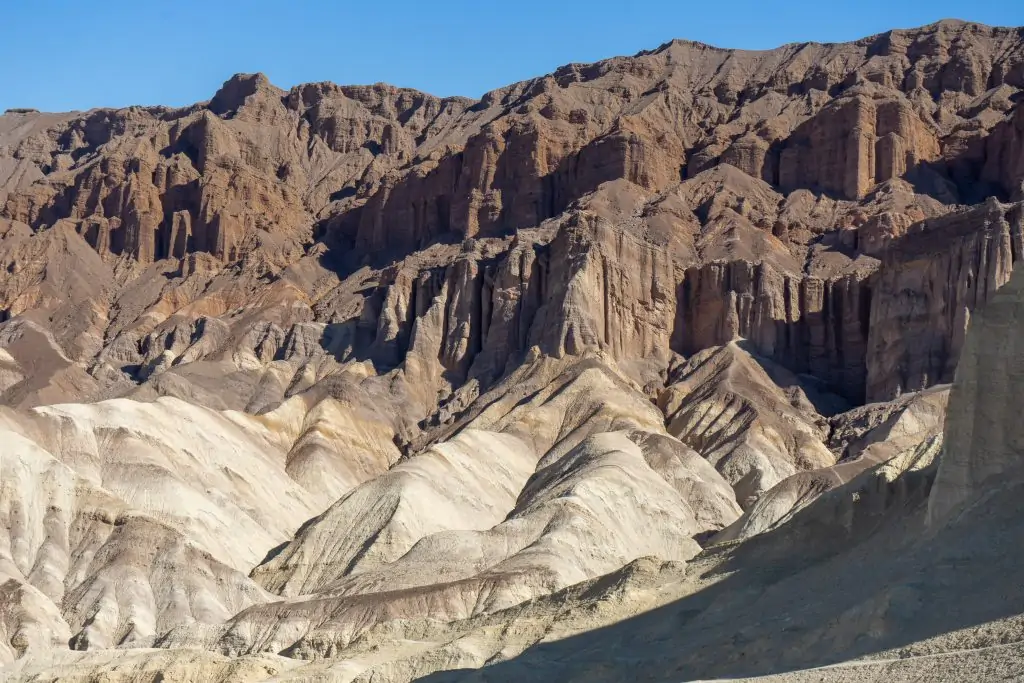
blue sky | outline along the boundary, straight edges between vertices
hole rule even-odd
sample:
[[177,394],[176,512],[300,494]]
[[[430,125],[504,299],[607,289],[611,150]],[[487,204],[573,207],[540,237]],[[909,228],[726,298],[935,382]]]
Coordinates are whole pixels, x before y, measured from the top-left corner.
[[261,71],[285,89],[300,82],[329,80],[341,83],[387,82],[438,94],[477,97],[487,90],[545,73],[567,62],[583,62],[650,49],[673,38],[687,38],[727,47],[762,49],[789,42],[850,40],[896,27],[912,27],[951,17],[997,25],[1024,26],[1024,0],[819,0],[815,2],[648,0],[502,0],[393,0],[335,0],[6,0],[0,14],[0,108],[29,107],[52,111],[135,104],[181,105],[209,98],[232,73]]

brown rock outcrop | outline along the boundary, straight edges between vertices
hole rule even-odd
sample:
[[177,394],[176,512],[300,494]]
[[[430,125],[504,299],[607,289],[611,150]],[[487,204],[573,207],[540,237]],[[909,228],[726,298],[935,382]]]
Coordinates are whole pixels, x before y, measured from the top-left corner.
[[952,382],[972,310],[988,301],[1009,279],[1013,265],[1024,253],[1024,206],[1017,204],[1006,206],[993,200],[980,207],[955,213],[916,225],[888,251],[874,283],[868,339],[866,393],[867,400],[887,400],[907,391],[916,391],[934,384]]
[[932,161],[940,155],[940,147],[933,125],[926,123],[907,100],[901,98],[876,101],[870,93],[853,92],[832,103],[794,131],[784,144],[779,154],[777,179],[771,178],[785,191],[804,187],[816,188],[849,199],[862,199],[876,184],[904,175],[922,163]]
[[748,339],[760,353],[796,371],[815,375],[852,400],[862,400],[867,366],[866,356],[868,321],[871,309],[871,288],[866,281],[875,264],[868,265],[863,272],[828,279],[781,273],[769,264],[736,261],[728,263],[712,263],[688,270],[683,280],[680,306],[681,352],[687,355],[740,338]]
[[[99,253],[128,253],[143,263],[201,250],[229,262],[252,250],[254,235],[265,232],[308,239],[316,214],[336,197],[345,195],[392,164],[408,158],[416,137],[461,109],[460,100],[444,100],[384,86],[345,89],[326,84],[303,86],[286,95],[258,74],[235,76],[207,105],[172,111],[158,108],[95,112],[83,120],[60,121],[56,127],[40,132],[23,125],[25,138],[14,140],[13,158],[30,160],[46,172],[39,181],[8,198],[4,214],[37,228],[65,217],[83,223],[82,232]],[[54,167],[53,160],[66,158],[75,161]]]

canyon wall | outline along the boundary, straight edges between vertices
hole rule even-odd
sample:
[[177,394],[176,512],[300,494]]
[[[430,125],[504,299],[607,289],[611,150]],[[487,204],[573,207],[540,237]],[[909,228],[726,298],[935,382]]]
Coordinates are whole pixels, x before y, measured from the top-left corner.
[[[496,90],[476,101],[432,96],[383,85],[352,87],[316,82],[280,91],[259,74],[234,76],[208,101],[183,108],[137,107],[56,116],[21,110],[0,116],[1,218],[11,263],[3,279],[0,309],[8,319],[36,309],[65,356],[105,384],[110,380],[148,381],[170,368],[202,360],[242,364],[372,361],[376,370],[395,370],[430,336],[431,366],[442,396],[473,380],[486,387],[533,347],[554,356],[600,352],[622,364],[666,368],[671,359],[744,337],[758,354],[820,381],[852,401],[881,400],[951,379],[969,312],[1002,284],[1019,253],[1020,209],[993,202],[1019,201],[1024,172],[1024,47],[1018,32],[957,21],[835,45],[801,44],[753,54],[677,40],[639,55],[559,68],[553,74]],[[90,285],[73,295],[64,286],[79,261],[88,265]],[[100,260],[71,257],[84,243]]]

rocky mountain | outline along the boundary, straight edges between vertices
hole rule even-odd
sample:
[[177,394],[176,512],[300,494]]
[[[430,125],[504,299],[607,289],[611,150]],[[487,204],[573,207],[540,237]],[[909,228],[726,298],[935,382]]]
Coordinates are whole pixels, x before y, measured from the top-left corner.
[[184,108],[148,107],[55,114],[13,109],[0,117],[0,427],[0,659],[10,680],[618,680],[633,670],[646,681],[777,675],[788,681],[957,676],[984,663],[993,680],[1019,675],[1020,591],[992,592],[1013,562],[1017,299],[1012,270],[1024,252],[1024,30],[947,21],[843,44],[804,44],[751,53],[677,40],[640,55],[566,67],[469,101],[383,86],[301,85],[283,92],[261,75],[235,75],[208,101]]

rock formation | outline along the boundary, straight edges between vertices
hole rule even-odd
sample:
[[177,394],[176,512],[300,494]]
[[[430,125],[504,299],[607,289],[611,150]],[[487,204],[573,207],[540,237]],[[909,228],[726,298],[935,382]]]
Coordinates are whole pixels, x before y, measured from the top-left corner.
[[[1019,630],[1020,590],[1008,587],[999,606],[986,590],[1020,558],[998,550],[1018,530],[1012,416],[1018,381],[1013,357],[1020,283],[1010,275],[1024,251],[1024,38],[1020,30],[947,21],[843,44],[800,44],[752,53],[675,40],[649,52],[560,69],[468,101],[379,85],[304,84],[283,92],[259,74],[233,76],[207,103],[56,114],[17,109],[0,116],[0,476],[0,662],[15,680],[620,680],[625,672],[650,680],[761,676],[875,655],[885,661],[964,650],[983,662]],[[967,597],[946,610],[935,596],[950,585]]]
[[1019,380],[1022,355],[1018,348],[1024,298],[1024,274],[1018,273],[993,298],[975,319],[957,373],[956,389],[951,396],[949,409],[951,417],[945,433],[947,455],[943,458],[929,504],[929,521],[934,525],[940,524],[963,505],[1019,478],[1020,462],[1019,420],[1015,418],[1021,384]]

